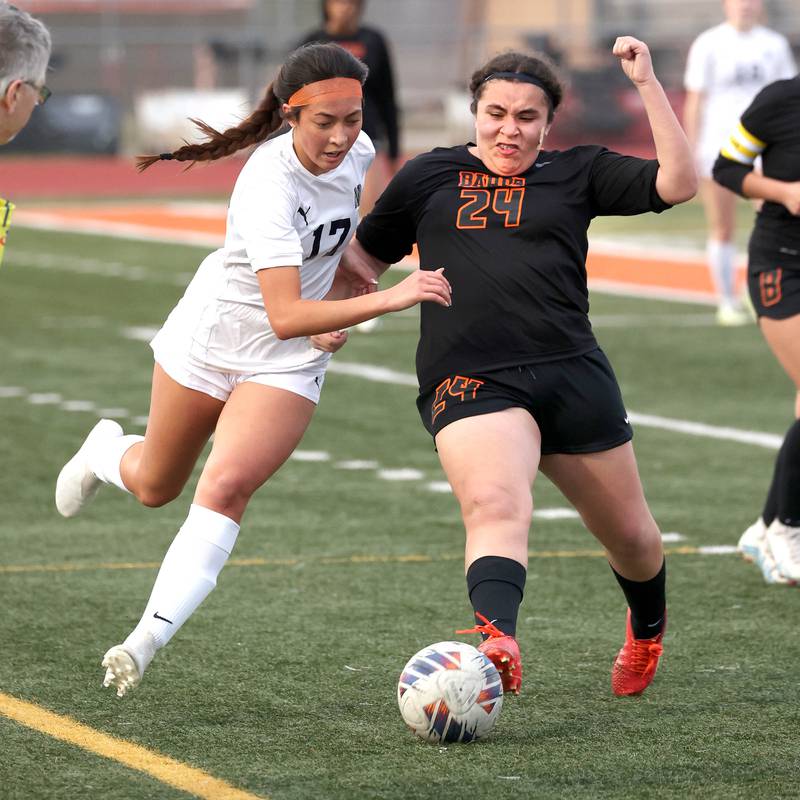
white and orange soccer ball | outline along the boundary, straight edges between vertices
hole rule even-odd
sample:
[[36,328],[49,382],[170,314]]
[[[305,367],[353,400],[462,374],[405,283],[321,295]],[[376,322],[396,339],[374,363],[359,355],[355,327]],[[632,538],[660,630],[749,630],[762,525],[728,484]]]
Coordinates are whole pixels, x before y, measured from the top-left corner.
[[419,737],[433,743],[470,742],[485,736],[493,727],[502,709],[503,695],[501,678],[494,664],[482,653],[471,645],[461,642],[446,641],[431,645],[421,650],[408,661],[399,679],[397,694],[401,715],[410,729]]

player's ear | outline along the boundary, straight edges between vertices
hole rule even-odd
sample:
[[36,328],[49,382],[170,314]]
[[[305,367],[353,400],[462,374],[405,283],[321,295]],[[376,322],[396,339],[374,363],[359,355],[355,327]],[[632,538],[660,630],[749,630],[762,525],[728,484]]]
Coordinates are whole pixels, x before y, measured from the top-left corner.
[[19,92],[23,82],[17,79],[10,82],[2,96],[0,96],[0,104],[6,111],[10,112],[14,110],[17,102]]
[[292,107],[285,103],[281,107],[282,116],[289,124],[292,128],[296,127],[298,122],[296,114],[292,113]]

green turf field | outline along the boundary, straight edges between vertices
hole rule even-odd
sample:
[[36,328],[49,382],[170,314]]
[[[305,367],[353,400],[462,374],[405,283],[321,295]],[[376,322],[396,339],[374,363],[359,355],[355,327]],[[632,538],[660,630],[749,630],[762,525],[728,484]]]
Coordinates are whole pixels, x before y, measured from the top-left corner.
[[[300,450],[329,453],[328,461],[293,460],[253,499],[233,559],[210,598],[148,670],[141,688],[121,701],[101,687],[100,659],[138,620],[160,560],[191,502],[191,486],[166,509],[148,510],[110,488],[79,519],[61,520],[52,502],[55,475],[96,419],[98,409],[114,410],[129,430],[139,430],[146,411],[152,356],[133,329],[158,326],[204,253],[200,249],[14,229],[0,276],[0,464],[0,600],[0,691],[201,769],[258,797],[292,800],[312,798],[785,798],[798,796],[798,650],[792,625],[800,599],[797,589],[765,585],[756,569],[732,555],[673,554],[669,559],[669,628],[659,675],[643,698],[620,700],[610,694],[610,667],[624,633],[624,600],[605,564],[592,540],[576,519],[533,520],[527,593],[518,630],[526,667],[522,696],[507,700],[493,735],[477,745],[434,747],[415,740],[402,723],[394,701],[398,671],[416,650],[472,623],[461,570],[462,531],[453,496],[427,488],[444,477],[414,409],[414,389],[331,372],[319,411]],[[596,295],[591,305],[599,339],[615,366],[630,411],[781,435],[792,419],[792,389],[754,328],[718,329],[708,307]],[[662,529],[685,537],[670,549],[732,544],[759,513],[775,453],[771,449],[640,426],[634,440],[649,500]],[[0,716],[0,796],[13,800],[112,797],[116,800],[187,797],[192,795]],[[413,372],[415,315],[392,316],[374,335],[355,334],[336,360]],[[382,469],[419,469],[423,478],[388,481],[375,469],[345,470],[339,461],[375,460]],[[544,478],[536,486],[536,508],[567,507]]]

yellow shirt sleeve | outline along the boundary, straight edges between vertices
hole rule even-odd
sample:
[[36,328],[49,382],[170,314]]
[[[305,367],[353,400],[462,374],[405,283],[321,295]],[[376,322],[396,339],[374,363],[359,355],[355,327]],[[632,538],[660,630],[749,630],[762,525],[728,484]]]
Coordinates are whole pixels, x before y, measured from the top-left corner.
[[13,204],[0,198],[0,267],[2,263],[5,247],[7,234],[10,226],[12,214],[15,207]]

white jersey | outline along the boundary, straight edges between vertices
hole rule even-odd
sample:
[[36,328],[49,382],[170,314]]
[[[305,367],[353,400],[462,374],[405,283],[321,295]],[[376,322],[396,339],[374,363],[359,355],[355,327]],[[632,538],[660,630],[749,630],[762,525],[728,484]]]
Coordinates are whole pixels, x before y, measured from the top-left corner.
[[238,176],[228,209],[225,245],[204,260],[184,295],[151,345],[158,352],[185,353],[189,358],[215,370],[237,373],[292,372],[329,359],[329,355],[313,348],[308,337],[279,340],[270,326],[256,273],[263,269],[291,266],[299,267],[302,299],[320,300],[329,292],[340,257],[357,226],[359,202],[365,174],[374,157],[374,148],[368,136],[362,132],[338,168],[316,176],[303,167],[294,150],[291,130],[257,147]]
[[723,23],[701,33],[690,47],[684,81],[686,90],[704,93],[698,139],[698,164],[704,176],[710,175],[711,167],[732,128],[757,93],[766,85],[776,80],[792,77],[797,72],[787,38],[763,26],[756,26],[747,31],[740,31],[728,23]]

